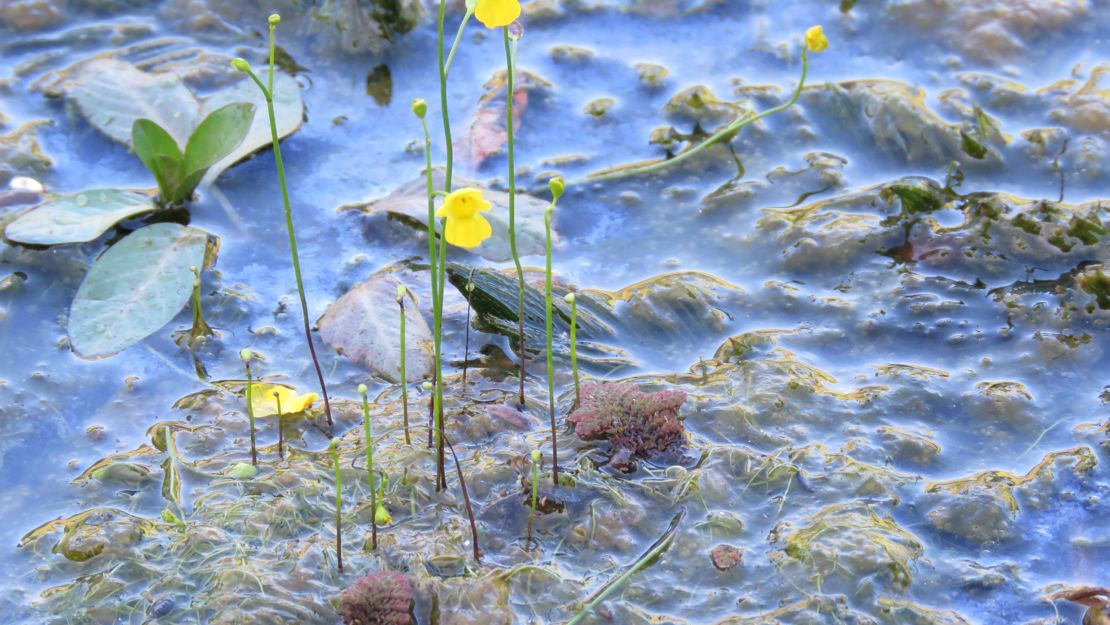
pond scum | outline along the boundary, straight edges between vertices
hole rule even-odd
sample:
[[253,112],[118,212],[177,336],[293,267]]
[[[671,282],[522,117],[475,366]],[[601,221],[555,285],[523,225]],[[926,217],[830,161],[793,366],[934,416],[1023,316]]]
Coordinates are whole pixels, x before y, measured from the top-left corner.
[[[374,373],[368,383],[386,385],[374,399],[366,382],[348,389],[328,385],[328,364],[317,355],[290,191],[308,182],[287,175],[280,142],[300,125],[303,109],[295,81],[280,71],[279,15],[268,17],[267,70],[259,74],[244,57],[229,62],[251,82],[198,101],[181,82],[142,72],[108,56],[83,67],[84,82],[112,72],[189,99],[188,116],[151,106],[153,119],[90,118],[104,133],[130,145],[157,183],[157,194],[107,188],[54,197],[4,222],[7,240],[32,247],[91,242],[126,220],[190,210],[198,184],[267,146],[277,165],[273,183],[256,191],[280,197],[304,336],[319,392],[303,392],[274,373],[283,366],[252,346],[239,351],[244,379],[210,379],[203,361],[220,337],[200,311],[203,275],[214,270],[220,246],[214,234],[170,220],[145,225],[110,243],[78,288],[67,323],[70,345],[81,357],[108,357],[153,335],[191,305],[192,328],[176,335],[205,387],[174,405],[190,418],[155,422],[141,445],[103,458],[82,470],[73,483],[117,498],[28,531],[18,546],[42,562],[30,577],[50,585],[11,614],[48,623],[345,623],[351,625],[426,623],[884,623],[960,624],[975,622],[940,600],[913,596],[917,571],[947,565],[927,560],[925,532],[986,550],[1021,535],[1020,514],[1045,510],[1059,497],[1075,502],[1100,458],[1087,444],[1033,456],[1048,433],[1031,414],[1030,393],[1017,381],[982,382],[968,403],[991,427],[946,421],[941,409],[959,394],[946,370],[890,364],[853,388],[806,360],[825,338],[799,330],[764,329],[733,335],[687,371],[612,378],[631,368],[620,338],[700,343],[721,332],[728,309],[753,314],[780,304],[803,318],[841,314],[863,332],[902,332],[870,326],[831,294],[800,296],[801,284],[769,281],[755,294],[706,274],[678,271],[613,292],[573,287],[558,280],[553,219],[618,180],[698,169],[700,160],[736,140],[742,130],[796,106],[806,89],[811,54],[830,47],[821,26],[810,27],[796,43],[801,75],[789,96],[761,111],[744,108],[709,133],[699,127],[663,159],[603,169],[580,179],[546,178],[547,202],[517,192],[516,127],[522,102],[516,55],[527,41],[518,0],[468,0],[456,35],[445,33],[448,2],[439,1],[436,44],[441,132],[431,132],[425,98],[410,103],[425,171],[383,208],[421,226],[428,239],[427,258],[400,260],[349,291],[318,321],[320,340]],[[1110,306],[1110,281],[1084,255],[1105,249],[1101,206],[1027,201],[1003,194],[959,193],[964,173],[954,161],[943,182],[914,176],[821,200],[765,211],[759,228],[785,250],[784,264],[815,262],[832,272],[861,250],[901,262],[933,256],[955,275],[975,254],[1004,276],[1014,258],[1074,260],[1075,269],[1045,283],[1023,280],[990,292],[1018,324],[1051,315],[1022,301],[1025,291],[1061,294],[1060,317],[1095,319]],[[472,18],[503,43],[505,194],[456,177],[450,112],[451,66]],[[1032,435],[1021,473],[993,469],[925,484],[915,470],[935,464],[943,450],[933,430],[886,424],[884,414],[918,412],[935,428],[996,438]],[[926,318],[985,285],[954,279],[910,300],[886,294],[878,305]],[[1036,590],[1047,607],[1070,602],[1087,609],[1084,625],[1106,625],[1110,591],[1068,582]],[[946,575],[974,592],[1017,582],[1016,565],[961,563]],[[954,131],[964,153],[985,159],[998,132],[977,107],[974,125]],[[467,336],[461,363],[448,360],[447,317],[454,315],[448,283],[465,299]],[[503,336],[513,353],[483,353],[467,383],[472,308],[474,329]],[[524,219],[542,219],[543,272],[521,265]],[[379,2],[374,14],[390,39],[406,30],[403,2]],[[508,272],[448,260],[495,244]],[[850,437],[839,449],[803,434],[844,425]],[[849,85],[833,97],[866,99],[891,86]],[[907,496],[930,509],[914,524],[899,503]],[[715,105],[708,93],[687,93],[681,101],[698,110]],[[964,225],[944,227],[932,216],[946,210],[961,213]],[[1086,423],[1081,435],[1106,438],[1108,424]],[[756,532],[766,535],[765,553],[749,554]],[[692,561],[717,578],[689,580]],[[923,224],[933,236],[924,245],[909,234]],[[789,250],[819,246],[817,261]],[[1064,346],[1091,340],[1059,332]],[[162,509],[156,517],[143,516],[153,498]],[[432,158],[437,141],[446,158],[441,167]]]

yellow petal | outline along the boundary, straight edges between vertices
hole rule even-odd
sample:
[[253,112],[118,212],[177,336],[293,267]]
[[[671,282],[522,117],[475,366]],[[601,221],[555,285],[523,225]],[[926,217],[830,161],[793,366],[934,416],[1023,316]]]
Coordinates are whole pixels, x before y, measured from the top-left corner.
[[821,52],[827,49],[828,45],[828,41],[823,32],[822,26],[818,25],[808,29],[805,34],[805,42],[807,47],[814,52]]
[[[294,389],[281,385],[253,382],[251,392],[251,405],[256,418],[278,415],[278,399],[280,399],[280,407],[283,415],[290,415],[302,413],[313,405],[318,396],[314,393],[298,395]],[[279,397],[274,397],[275,391]]]
[[479,214],[468,218],[448,218],[446,226],[446,239],[448,243],[461,247],[468,248],[476,247],[492,235],[492,229],[488,221]]
[[469,218],[478,212],[489,210],[491,205],[484,199],[480,190],[472,188],[462,188],[447,195],[442,206],[437,213],[437,217]]
[[492,29],[509,25],[521,15],[521,7],[518,0],[480,0],[475,10],[475,17],[487,27]]

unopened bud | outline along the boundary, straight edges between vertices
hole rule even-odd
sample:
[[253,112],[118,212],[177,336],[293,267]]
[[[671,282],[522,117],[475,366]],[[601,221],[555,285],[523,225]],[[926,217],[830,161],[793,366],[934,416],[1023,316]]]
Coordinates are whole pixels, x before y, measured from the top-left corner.
[[268,16],[268,22],[271,26],[275,26],[279,24],[281,20],[280,14],[275,13]]
[[412,102],[411,107],[414,114],[418,117],[422,119],[424,118],[427,110],[427,103],[424,99],[420,98],[415,98]]
[[240,357],[243,362],[249,362],[253,356],[252,352],[249,348],[245,348],[240,351]]
[[576,297],[574,293],[569,293],[564,296],[564,299],[567,303],[574,304],[576,300]]
[[241,72],[245,73],[250,71],[250,66],[248,62],[244,59],[237,57],[232,59],[230,63],[233,68]]
[[557,200],[564,194],[565,188],[565,182],[563,178],[559,176],[557,176],[549,180],[549,187],[554,199]]
[[361,395],[365,395],[368,391],[368,387],[364,384],[360,384],[357,388],[358,393]]

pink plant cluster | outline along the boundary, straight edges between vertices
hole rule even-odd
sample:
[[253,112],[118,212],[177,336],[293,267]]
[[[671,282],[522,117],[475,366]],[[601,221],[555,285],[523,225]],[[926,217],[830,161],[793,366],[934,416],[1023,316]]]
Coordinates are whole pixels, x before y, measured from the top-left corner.
[[653,453],[667,451],[683,445],[686,441],[684,426],[679,416],[679,411],[686,398],[684,391],[672,390],[657,392],[644,392],[637,385],[629,383],[593,383],[582,386],[582,403],[568,418],[580,438],[591,440],[606,440],[612,444],[612,456],[608,465],[623,472],[634,468],[634,458],[647,458]]
[[342,592],[339,598],[339,611],[345,625],[412,625],[411,606],[413,595],[411,585],[405,576],[399,573],[386,571],[368,574]]

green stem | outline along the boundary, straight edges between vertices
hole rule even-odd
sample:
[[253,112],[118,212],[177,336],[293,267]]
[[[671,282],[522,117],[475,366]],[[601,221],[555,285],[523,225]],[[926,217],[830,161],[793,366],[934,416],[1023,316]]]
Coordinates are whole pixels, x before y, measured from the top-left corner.
[[558,453],[555,411],[554,368],[552,341],[553,330],[552,325],[553,309],[552,286],[552,246],[551,225],[555,204],[554,200],[545,213],[544,217],[545,227],[545,250],[546,254],[545,275],[545,321],[547,356],[547,377],[549,402],[549,410],[552,441],[553,482],[558,486]]
[[539,462],[537,456],[540,454],[536,452],[533,452],[532,461],[532,486],[531,509],[531,513],[534,517],[538,502],[538,488]]
[[[445,457],[443,442],[443,376],[441,340],[442,336],[442,309],[445,286],[441,279],[436,279],[438,290],[433,294],[434,304],[435,381],[435,393],[433,409],[434,426],[436,431],[437,461],[437,491],[446,488]],[[447,192],[451,192],[453,180],[453,145],[451,133],[447,92],[447,68],[444,56],[444,31],[446,7],[447,0],[440,0],[438,11],[437,32],[437,60],[440,83],[440,102],[446,153],[446,162],[444,187]],[[440,257],[437,262],[442,266],[444,252],[443,237],[441,237]],[[433,260],[432,273],[436,274],[436,266]],[[434,229],[434,218],[429,225]]]
[[515,179],[514,122],[513,118],[514,110],[515,70],[513,47],[510,41],[509,29],[507,25],[503,29],[507,79],[507,114],[506,118],[508,163],[509,203],[509,236],[511,253],[517,273],[518,285],[519,381],[519,402],[523,407],[525,403],[525,393],[524,389],[525,373],[524,304],[525,282],[517,246],[515,232],[515,200],[516,190]]
[[[445,282],[445,268],[447,252],[445,235],[440,237],[440,245],[438,253],[439,266],[438,271],[438,282],[440,289],[436,301],[435,316],[437,321],[435,335],[435,350],[437,357],[438,365],[436,389],[436,399],[435,422],[437,441],[437,473],[441,478],[439,489],[446,489],[444,421],[444,403],[443,394],[444,382],[442,376],[442,329],[443,301]],[[443,219],[440,231],[446,233],[446,219]]]
[[365,445],[366,449],[368,473],[371,499],[371,520],[372,536],[371,545],[373,551],[377,549],[376,517],[377,509],[377,492],[374,474],[372,429],[370,419],[366,385],[360,385],[358,390],[361,396],[364,421]]
[[570,344],[570,356],[574,382],[575,390],[575,406],[579,406],[581,401],[580,392],[580,379],[577,360],[577,310],[576,297],[570,297],[571,309],[570,332],[569,340]]
[[257,466],[257,455],[255,441],[255,418],[252,401],[252,392],[253,382],[249,359],[245,364],[247,380],[246,391],[246,402],[249,419],[250,431],[251,455],[253,465]]
[[273,391],[273,396],[275,401],[277,413],[277,425],[279,436],[278,446],[279,454],[279,458],[283,459],[283,415],[281,406],[280,395],[277,391]]
[[342,482],[338,449],[339,438],[332,438],[330,444],[330,450],[334,468],[335,474],[336,512],[335,520],[336,526],[336,544],[337,566],[339,572],[343,571],[342,548],[342,527],[341,523],[342,501]]
[[406,363],[406,339],[404,294],[398,301],[400,313],[400,380],[403,410],[403,421],[405,444],[411,444],[409,428],[407,384]]
[[449,53],[446,60],[444,70],[445,75],[449,73],[449,70],[459,45],[466,26],[473,15],[473,10],[468,9],[459,27]]
[[271,22],[269,29],[269,39],[270,47],[268,88],[249,68],[245,70],[263,93],[266,101],[274,156],[280,185],[291,257],[300,301],[305,337],[319,382],[324,402],[329,431],[334,425],[327,388],[311,335],[308,307],[303,284],[292,214],[280,146],[273,100],[273,91],[272,87],[275,70],[275,36],[276,24]]
[[803,47],[802,54],[802,68],[799,83],[792,96],[786,103],[754,115],[745,115],[731,122],[721,130],[715,133],[698,145],[679,154],[669,159],[638,167],[605,173],[594,174],[587,177],[586,182],[594,182],[611,180],[655,172],[682,162],[689,159],[722,140],[733,135],[742,128],[771,115],[784,111],[796,103],[805,84],[808,67],[807,48]]

